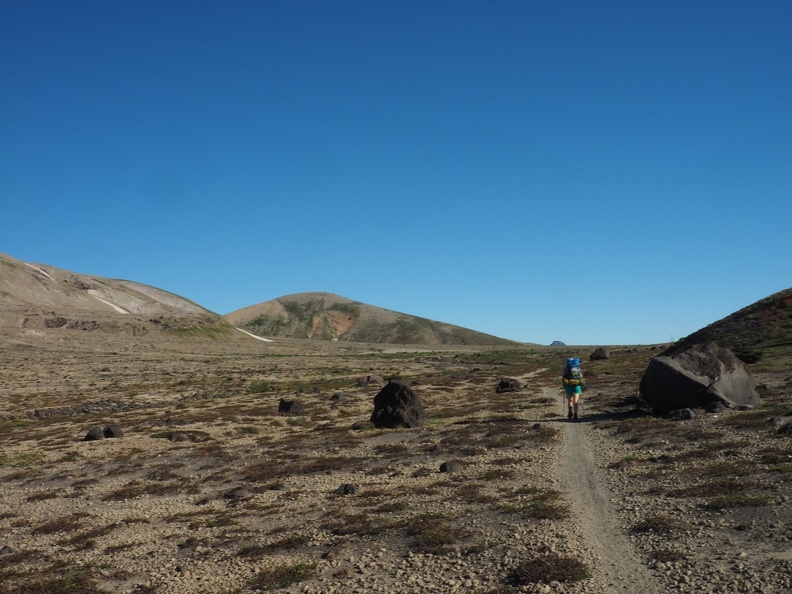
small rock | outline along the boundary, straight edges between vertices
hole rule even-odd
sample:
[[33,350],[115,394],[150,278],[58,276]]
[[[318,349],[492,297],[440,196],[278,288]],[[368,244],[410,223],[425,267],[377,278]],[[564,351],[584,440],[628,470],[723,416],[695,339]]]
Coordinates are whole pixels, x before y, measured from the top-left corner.
[[104,432],[101,426],[96,426],[91,428],[82,440],[86,441],[100,440],[105,437]]
[[457,472],[463,470],[465,466],[464,463],[459,460],[450,460],[442,463],[439,469],[441,473],[448,473]]
[[104,427],[103,434],[105,438],[121,438],[124,436],[124,432],[119,425],[115,424]]
[[235,501],[239,501],[247,498],[250,496],[250,492],[246,489],[242,487],[237,487],[223,494],[223,498]]

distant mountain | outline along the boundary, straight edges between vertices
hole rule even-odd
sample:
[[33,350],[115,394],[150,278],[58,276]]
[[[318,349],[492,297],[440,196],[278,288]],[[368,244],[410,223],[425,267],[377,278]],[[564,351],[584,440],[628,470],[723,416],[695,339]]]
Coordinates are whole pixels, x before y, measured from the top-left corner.
[[436,345],[445,344],[498,345],[515,344],[511,341],[453,325],[414,316],[365,304],[330,293],[313,292],[285,296],[241,309],[225,315],[225,319],[232,324],[261,337],[303,338],[378,343]]
[[7,328],[85,330],[112,330],[125,329],[136,334],[145,333],[151,330],[189,330],[213,328],[218,331],[226,331],[230,327],[218,315],[182,297],[157,288],[129,281],[78,274],[43,264],[30,264],[0,253],[0,326]]
[[787,289],[763,299],[703,328],[684,338],[670,348],[667,352],[676,351],[694,344],[713,342],[729,348],[743,360],[750,363],[758,361],[767,350],[792,347],[792,289]]

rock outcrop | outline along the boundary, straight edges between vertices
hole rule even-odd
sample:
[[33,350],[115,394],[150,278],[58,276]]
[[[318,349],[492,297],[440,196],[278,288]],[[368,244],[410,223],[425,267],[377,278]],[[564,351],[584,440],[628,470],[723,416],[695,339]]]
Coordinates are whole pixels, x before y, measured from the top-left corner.
[[754,381],[746,365],[735,356],[733,352],[714,343],[695,345],[685,350],[674,352],[667,356],[660,356],[651,360],[640,382],[640,397],[660,413],[689,408],[705,408],[718,401],[728,406],[757,406],[760,400]]

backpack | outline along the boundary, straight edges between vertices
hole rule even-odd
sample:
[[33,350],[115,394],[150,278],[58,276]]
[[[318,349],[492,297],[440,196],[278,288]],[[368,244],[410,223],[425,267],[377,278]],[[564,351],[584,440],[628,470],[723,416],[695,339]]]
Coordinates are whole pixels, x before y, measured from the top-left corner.
[[577,386],[582,384],[582,372],[579,363],[579,359],[570,359],[567,360],[567,364],[564,369],[563,378],[563,386]]

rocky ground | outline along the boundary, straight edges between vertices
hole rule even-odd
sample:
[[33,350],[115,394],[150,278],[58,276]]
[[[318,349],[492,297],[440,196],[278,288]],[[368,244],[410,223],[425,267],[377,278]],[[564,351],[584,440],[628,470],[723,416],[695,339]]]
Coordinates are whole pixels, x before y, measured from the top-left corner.
[[[609,360],[584,363],[590,382],[581,423],[566,422],[556,386],[566,352],[548,348],[482,349],[384,349],[380,346],[284,341],[270,344],[252,340],[212,346],[212,341],[139,342],[122,345],[89,337],[56,342],[4,340],[0,371],[0,592],[171,592],[242,593],[274,590],[288,592],[465,592],[487,594],[518,592],[614,593],[621,592],[783,592],[792,589],[791,433],[783,431],[791,411],[792,373],[756,369],[766,403],[760,410],[704,413],[689,421],[670,421],[636,410],[633,398],[642,371],[657,348],[612,349]],[[422,429],[376,430],[369,422],[373,397],[389,377],[409,383],[423,401],[430,419]],[[117,425],[124,436],[84,442],[90,428]],[[306,410],[300,415],[278,414],[280,398],[301,400]],[[516,378],[525,386],[521,392],[496,394],[495,387],[502,377]],[[451,473],[439,470],[453,461]]]

